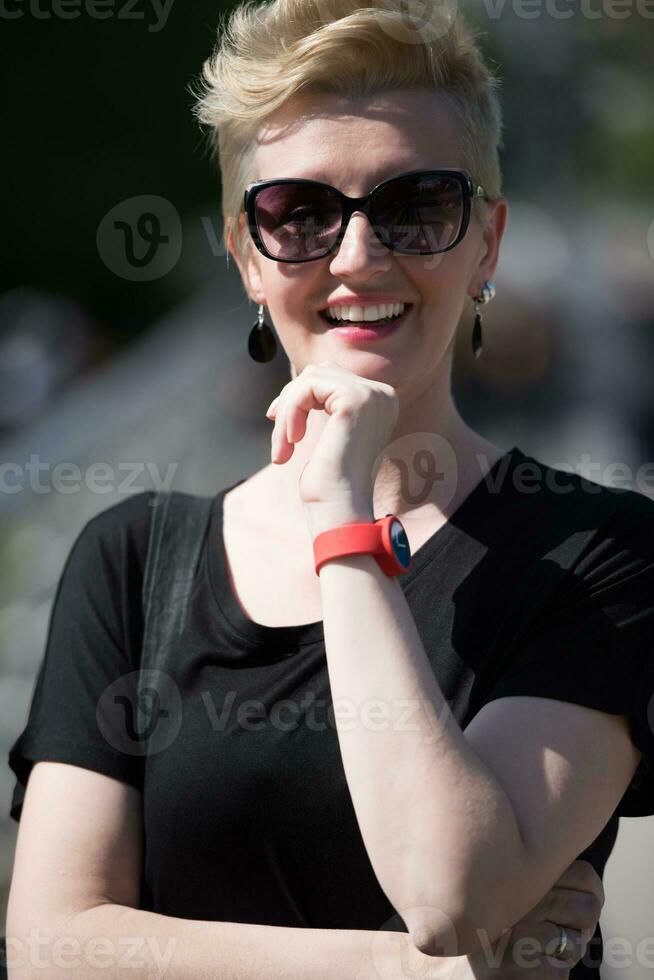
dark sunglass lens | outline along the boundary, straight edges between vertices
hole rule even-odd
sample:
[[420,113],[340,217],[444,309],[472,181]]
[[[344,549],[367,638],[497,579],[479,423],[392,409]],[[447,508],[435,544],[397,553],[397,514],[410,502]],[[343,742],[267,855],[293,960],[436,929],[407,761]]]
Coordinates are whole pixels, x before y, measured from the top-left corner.
[[398,251],[413,254],[433,253],[445,249],[455,241],[460,231],[464,212],[464,197],[461,184],[456,178],[444,176],[439,177],[426,174],[398,179],[390,183],[377,194],[374,203],[374,223],[384,241]]
[[341,224],[341,205],[338,197],[327,189],[307,184],[295,184],[290,183],[271,186],[257,193],[255,212],[259,233],[266,248],[272,257],[295,261],[301,261],[326,255],[336,240]]

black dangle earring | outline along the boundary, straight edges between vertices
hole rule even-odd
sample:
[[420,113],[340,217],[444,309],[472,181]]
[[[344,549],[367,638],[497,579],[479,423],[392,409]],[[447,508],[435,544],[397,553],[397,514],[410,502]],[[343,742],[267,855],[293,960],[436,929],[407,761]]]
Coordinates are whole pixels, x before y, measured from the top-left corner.
[[252,359],[258,362],[262,363],[271,361],[276,355],[277,351],[277,343],[272,329],[266,321],[264,317],[264,305],[259,305],[258,319],[252,328],[248,340],[248,351]]
[[496,295],[496,290],[493,282],[487,281],[483,289],[481,297],[473,297],[475,317],[472,338],[472,347],[473,355],[477,358],[481,355],[482,349],[482,316],[480,308],[480,304],[484,305],[491,301]]

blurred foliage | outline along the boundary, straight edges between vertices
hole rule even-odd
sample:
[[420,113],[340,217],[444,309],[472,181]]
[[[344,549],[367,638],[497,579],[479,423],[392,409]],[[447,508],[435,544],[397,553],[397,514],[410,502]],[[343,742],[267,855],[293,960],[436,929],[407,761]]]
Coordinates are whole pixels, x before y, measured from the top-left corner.
[[77,19],[37,19],[24,4],[24,16],[2,23],[4,40],[3,185],[5,192],[1,289],[29,283],[72,296],[99,319],[101,329],[128,338],[179,299],[172,276],[137,284],[116,277],[103,265],[96,248],[96,231],[102,216],[120,201],[138,194],[159,194],[172,201],[180,213],[215,198],[217,191],[216,169],[210,165],[190,110],[189,81],[198,73],[214,39],[221,4],[211,0],[194,0],[192,7],[176,1],[162,30],[154,31],[157,19],[149,2],[129,7],[146,15],[143,21],[116,16],[127,4],[118,0],[113,17],[95,19],[81,12]]
[[[119,201],[141,194],[159,194],[171,200],[182,216],[219,208],[219,178],[189,109],[192,101],[188,88],[211,49],[220,15],[235,4],[198,0],[189,5],[173,0],[166,23],[157,31],[155,5],[144,2],[129,9],[143,20],[124,15],[125,2],[118,0],[105,20],[88,16],[81,1],[77,18],[48,17],[48,2],[17,3],[21,16],[3,19],[5,90],[2,125],[4,201],[0,292],[17,285],[35,286],[74,299],[97,324],[97,331],[114,345],[128,340],[183,297],[194,284],[170,275],[151,282],[133,283],[111,274],[99,257],[94,239],[101,218]],[[546,205],[590,207],[600,198],[641,202],[644,188],[651,187],[651,162],[654,157],[654,21],[639,17],[635,1],[627,18],[584,16],[580,5],[568,5],[574,15],[567,20],[549,16],[545,2],[537,18],[522,16],[520,3],[461,0],[461,7],[482,34],[483,49],[503,78],[502,95],[506,119],[505,190]],[[592,0],[591,9],[604,10],[601,0]]]

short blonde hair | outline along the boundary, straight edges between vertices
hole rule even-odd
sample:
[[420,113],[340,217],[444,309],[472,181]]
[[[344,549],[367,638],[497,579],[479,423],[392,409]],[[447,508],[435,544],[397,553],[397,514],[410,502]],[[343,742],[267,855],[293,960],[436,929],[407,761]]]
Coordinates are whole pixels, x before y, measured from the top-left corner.
[[369,0],[365,7],[355,0],[244,0],[218,28],[219,43],[204,64],[198,90],[190,86],[196,100],[192,110],[201,124],[209,128],[209,140],[221,170],[225,248],[231,228],[238,255],[245,256],[247,228],[238,224],[245,188],[251,180],[257,132],[272,113],[297,95],[335,94],[355,99],[398,88],[426,88],[443,95],[453,110],[461,129],[461,161],[492,199],[502,195],[499,150],[503,148],[503,119],[497,92],[500,82],[482,58],[476,38],[457,9],[431,14],[431,23],[416,30],[409,25],[402,0]]

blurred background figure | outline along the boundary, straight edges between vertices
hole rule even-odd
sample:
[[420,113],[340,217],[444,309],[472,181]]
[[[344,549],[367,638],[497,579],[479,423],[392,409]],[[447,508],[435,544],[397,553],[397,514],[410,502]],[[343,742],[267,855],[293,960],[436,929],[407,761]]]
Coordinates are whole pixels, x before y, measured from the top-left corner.
[[[26,5],[0,14],[6,44],[3,119],[3,222],[0,294],[0,750],[4,756],[26,719],[36,671],[41,661],[54,589],[73,541],[86,521],[130,492],[166,487],[210,495],[268,462],[270,427],[264,409],[290,377],[283,351],[269,364],[255,364],[247,354],[247,335],[257,316],[223,247],[218,170],[191,115],[189,86],[210,50],[220,18],[231,6],[219,0],[197,0],[191,7],[172,2],[159,12],[144,2],[122,18],[120,1],[98,18],[81,3],[75,17],[38,16]],[[483,48],[500,75],[506,128],[502,170],[511,214],[496,278],[497,298],[484,314],[484,349],[479,361],[470,354],[471,308],[464,313],[455,360],[454,390],[463,418],[489,440],[577,471],[599,483],[628,486],[654,497],[654,186],[654,12],[644,3],[617,5],[595,0],[584,5],[461,0],[460,7],[483,34]],[[643,941],[652,931],[654,893],[654,819],[624,820],[604,877],[607,900],[601,922],[605,945],[604,980],[641,980],[654,969],[654,938],[648,955]],[[0,767],[0,922],[4,923],[17,826],[8,817],[14,775],[5,764]],[[611,936],[630,943],[631,955],[612,967],[608,953]]]
[[71,298],[52,295],[29,286],[9,290],[0,297],[0,438],[7,436],[12,430],[28,425],[56,396],[71,381],[83,372],[97,353],[94,325]]

